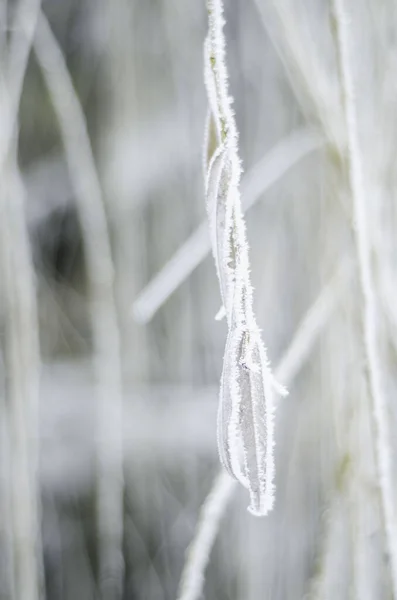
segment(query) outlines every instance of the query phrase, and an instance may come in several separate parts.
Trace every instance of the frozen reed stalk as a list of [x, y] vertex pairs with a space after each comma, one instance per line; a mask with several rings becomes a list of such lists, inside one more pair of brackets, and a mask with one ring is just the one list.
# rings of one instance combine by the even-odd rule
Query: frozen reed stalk
[[123, 530], [123, 496], [124, 490], [122, 432], [122, 375], [120, 353], [120, 339], [114, 290], [114, 275], [110, 241], [103, 199], [82, 107], [79, 102], [61, 50], [45, 17], [40, 14], [34, 48], [58, 119], [67, 162], [76, 194], [76, 205], [82, 227], [90, 291], [94, 362], [99, 405], [98, 410], [98, 435], [97, 524], [99, 535], [99, 575], [102, 600], [115, 600], [121, 597], [124, 567], [122, 550]]
[[354, 234], [358, 263], [362, 301], [362, 310], [361, 314], [364, 340], [364, 349], [366, 361], [365, 372], [369, 394], [372, 402], [377, 464], [379, 476], [381, 503], [392, 578], [393, 596], [397, 599], [397, 532], [395, 516], [393, 486], [393, 472], [391, 451], [392, 447], [388, 423], [389, 417], [382, 387], [377, 325], [377, 301], [371, 265], [371, 247], [367, 209], [366, 204], [367, 200], [363, 178], [363, 169], [357, 128], [356, 103], [349, 51], [349, 24], [343, 0], [333, 0], [333, 21], [335, 32], [338, 66], [340, 73], [343, 106], [346, 125], [348, 149], [346, 160], [347, 161], [349, 185], [352, 197], [354, 220]]
[[10, 490], [11, 502], [14, 588], [16, 597], [28, 600], [39, 600], [42, 596], [42, 587], [38, 471], [38, 438], [37, 423], [40, 359], [35, 284], [24, 212], [24, 193], [12, 156], [9, 164], [3, 163], [1, 171], [2, 188], [0, 194], [0, 206], [2, 273], [1, 280], [5, 303], [5, 337], [6, 389], [8, 420], [10, 431]]
[[5, 330], [4, 341], [6, 376], [6, 405], [9, 436], [9, 493], [11, 519], [10, 536], [12, 562], [10, 566], [11, 597], [38, 600], [43, 596], [43, 584], [39, 488], [38, 481], [38, 411], [40, 356], [35, 280], [26, 222], [24, 190], [22, 185], [17, 162], [17, 145], [16, 130], [21, 94], [37, 16], [40, 5], [40, 0], [22, 0], [16, 7], [16, 27], [25, 22], [26, 31], [22, 38], [16, 30], [11, 37], [8, 49], [0, 58], [0, 118], [2, 125], [0, 140], [0, 245], [1, 279], [5, 313], [4, 318]]
[[221, 382], [218, 418], [218, 446], [221, 462], [231, 476], [248, 488], [250, 497], [250, 513], [257, 515], [266, 515], [273, 506], [274, 498], [273, 419], [275, 390], [277, 386], [271, 372], [266, 353], [253, 312], [252, 288], [250, 282], [248, 249], [239, 189], [241, 172], [237, 141], [238, 135], [228, 92], [227, 72], [225, 64], [225, 41], [223, 31], [223, 9], [221, 0], [208, 0], [209, 33], [205, 42], [205, 80], [209, 103], [210, 114], [206, 129], [206, 139], [210, 142], [205, 149], [207, 166], [206, 189], [206, 198], [212, 248], [219, 281], [222, 300], [228, 324], [228, 331]]

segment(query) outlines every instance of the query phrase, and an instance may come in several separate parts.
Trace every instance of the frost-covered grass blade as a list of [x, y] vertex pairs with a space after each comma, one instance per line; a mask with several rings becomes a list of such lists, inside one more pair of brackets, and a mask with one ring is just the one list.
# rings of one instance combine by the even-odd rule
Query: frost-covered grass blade
[[228, 91], [223, 28], [222, 0], [208, 0], [209, 30], [204, 49], [205, 61], [205, 81], [209, 104], [204, 147], [204, 163], [207, 167], [206, 182], [206, 202], [214, 257], [223, 305], [219, 315], [226, 314], [229, 331], [226, 344], [220, 390], [218, 417], [218, 446], [221, 463], [229, 474], [250, 490], [250, 511], [256, 515], [264, 515], [272, 508], [274, 494], [273, 427], [274, 393], [281, 390], [274, 381], [253, 312], [248, 250], [239, 188], [241, 171], [237, 140], [238, 136]]

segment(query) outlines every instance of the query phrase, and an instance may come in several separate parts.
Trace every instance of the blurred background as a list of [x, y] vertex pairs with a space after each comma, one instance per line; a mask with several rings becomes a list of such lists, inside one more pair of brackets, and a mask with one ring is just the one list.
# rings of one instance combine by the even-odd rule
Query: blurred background
[[[216, 413], [227, 324], [215, 320], [221, 300], [205, 219], [202, 147], [207, 103], [203, 79], [203, 43], [207, 30], [205, 0], [0, 0], [0, 546], [0, 600], [119, 600], [166, 600], [175, 598], [187, 551], [198, 521], [200, 508], [220, 468], [216, 448]], [[375, 457], [377, 439], [373, 405], [366, 386], [361, 320], [362, 302], [355, 260], [352, 200], [347, 179], [346, 131], [329, 0], [226, 0], [225, 7], [228, 65], [244, 170], [242, 189], [251, 254], [256, 313], [272, 364], [291, 393], [278, 401], [276, 424], [276, 505], [269, 517], [258, 519], [247, 513], [248, 494], [234, 487], [209, 561], [202, 597], [209, 600], [390, 599], [392, 586]], [[385, 408], [392, 432], [396, 424], [397, 332], [396, 276], [397, 8], [391, 0], [349, 1], [351, 68], [356, 87], [356, 103], [376, 300], [379, 353]]]

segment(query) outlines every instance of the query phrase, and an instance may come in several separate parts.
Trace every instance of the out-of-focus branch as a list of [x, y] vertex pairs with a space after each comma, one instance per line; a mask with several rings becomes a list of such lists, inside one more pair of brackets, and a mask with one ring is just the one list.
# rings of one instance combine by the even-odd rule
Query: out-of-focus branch
[[20, 0], [16, 8], [16, 14], [14, 20], [14, 32], [10, 40], [9, 49], [5, 59], [1, 60], [2, 67], [7, 84], [6, 89], [2, 92], [8, 95], [7, 104], [9, 108], [9, 112], [6, 119], [2, 123], [2, 131], [0, 139], [0, 165], [2, 165], [8, 154], [14, 138], [20, 103], [20, 99], [25, 75], [36, 26], [37, 17], [41, 4], [41, 0]]
[[90, 290], [94, 361], [99, 404], [98, 409], [99, 442], [98, 446], [97, 523], [99, 538], [99, 562], [101, 595], [104, 600], [115, 600], [121, 597], [124, 566], [122, 550], [123, 524], [123, 492], [124, 488], [123, 473], [122, 428], [122, 376], [120, 354], [120, 338], [114, 294], [114, 273], [109, 235], [101, 188], [95, 165], [85, 119], [61, 50], [45, 17], [41, 14], [34, 43], [34, 48], [58, 119], [67, 162], [76, 194], [76, 204], [82, 228]]
[[[343, 133], [339, 126], [338, 106], [332, 107], [332, 96], [333, 88], [329, 84], [329, 74], [324, 75], [325, 70], [319, 59], [317, 48], [312, 44], [310, 37], [300, 35], [292, 10], [287, 8], [282, 1], [273, 1], [269, 9], [265, 9], [265, 4], [257, 0], [253, 0], [265, 29], [284, 66], [296, 97], [300, 102], [303, 112], [320, 127], [328, 143], [332, 144], [335, 150], [340, 150], [343, 140], [339, 139]], [[274, 31], [267, 14], [266, 10], [271, 13], [277, 24], [278, 33]]]
[[40, 358], [35, 285], [24, 211], [24, 193], [12, 155], [9, 165], [5, 162], [1, 173], [2, 187], [0, 194], [0, 214], [2, 273], [2, 289], [4, 297], [5, 319], [5, 349], [7, 409], [10, 432], [10, 477], [14, 584], [15, 598], [25, 598], [29, 600], [38, 600], [42, 594], [40, 523], [38, 478], [38, 439], [37, 422]]
[[294, 379], [296, 375], [308, 358], [313, 346], [317, 333], [321, 331], [332, 315], [336, 305], [340, 299], [347, 279], [351, 276], [354, 263], [352, 259], [346, 257], [342, 261], [335, 274], [323, 289], [316, 300], [305, 314], [299, 324], [294, 336], [277, 367], [277, 375], [280, 381], [290, 381]]
[[30, 54], [36, 27], [37, 19], [41, 4], [41, 0], [20, 0], [17, 5], [13, 23], [13, 34], [10, 43], [7, 68], [8, 72], [8, 78], [13, 80], [13, 85], [11, 89], [11, 106], [19, 105], [18, 98], [20, 98], [25, 74]]
[[220, 527], [221, 520], [232, 497], [233, 492], [237, 487], [237, 481], [231, 478], [226, 471], [222, 469], [215, 478], [211, 489], [202, 506], [194, 537], [187, 551], [185, 564], [181, 579], [178, 600], [195, 600], [200, 597], [204, 584], [204, 573], [209, 560], [209, 556], [213, 546]]
[[[136, 321], [143, 324], [148, 323], [172, 294], [189, 276], [211, 251], [211, 246], [207, 223], [203, 222], [181, 247], [170, 260], [138, 296], [133, 305], [133, 315]], [[309, 129], [300, 129], [283, 139], [246, 173], [242, 180], [242, 187], [243, 209], [247, 210], [257, 202], [263, 193], [275, 183], [291, 168], [304, 157], [321, 147], [324, 142]]]
[[0, 140], [0, 256], [2, 276], [1, 280], [4, 302], [5, 334], [4, 338], [6, 377], [6, 421], [9, 428], [9, 481], [5, 487], [10, 490], [7, 502], [11, 518], [10, 537], [7, 541], [10, 545], [11, 564], [8, 575], [12, 583], [10, 593], [27, 600], [39, 600], [43, 594], [43, 584], [38, 477], [38, 409], [40, 354], [34, 272], [28, 238], [24, 200], [24, 193], [17, 162], [17, 149], [16, 128], [23, 84], [40, 4], [40, 0], [21, 0], [17, 6], [16, 25], [26, 24], [26, 35], [20, 39], [16, 31], [12, 35], [8, 52], [1, 57], [0, 104], [0, 120], [2, 124]]
[[372, 256], [372, 242], [370, 232], [368, 197], [365, 186], [362, 157], [357, 126], [357, 103], [351, 63], [350, 41], [351, 35], [344, 0], [333, 0], [332, 4], [334, 33], [342, 99], [348, 144], [348, 152], [346, 156], [346, 164], [354, 218], [353, 230], [356, 250], [361, 292], [361, 318], [363, 334], [363, 352], [366, 363], [364, 370], [368, 392], [372, 404], [375, 448], [379, 481], [380, 498], [390, 564], [393, 595], [397, 599], [397, 527], [393, 479], [392, 448], [388, 413], [381, 373], [381, 364], [377, 326], [378, 318], [377, 298], [371, 264]]

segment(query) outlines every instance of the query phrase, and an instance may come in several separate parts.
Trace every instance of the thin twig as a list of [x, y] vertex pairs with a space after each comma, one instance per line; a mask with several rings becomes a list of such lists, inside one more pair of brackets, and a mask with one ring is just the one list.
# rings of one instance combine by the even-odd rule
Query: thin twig
[[114, 290], [114, 273], [109, 235], [103, 199], [83, 111], [77, 96], [61, 50], [43, 13], [39, 19], [34, 48], [58, 119], [67, 162], [76, 194], [76, 205], [82, 227], [90, 291], [94, 362], [99, 404], [98, 409], [98, 426], [99, 430], [97, 496], [97, 524], [99, 536], [99, 560], [100, 586], [103, 600], [121, 598], [124, 567], [122, 549], [123, 527], [123, 493], [124, 489], [122, 435], [122, 375], [120, 353], [120, 339]]

